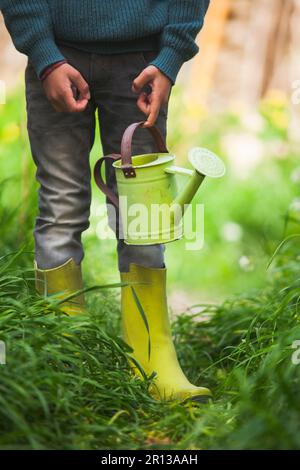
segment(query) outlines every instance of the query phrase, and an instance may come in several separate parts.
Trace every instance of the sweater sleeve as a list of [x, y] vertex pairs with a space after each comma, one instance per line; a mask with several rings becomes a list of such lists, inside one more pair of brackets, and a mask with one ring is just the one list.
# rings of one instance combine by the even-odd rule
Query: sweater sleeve
[[160, 42], [160, 51], [158, 55], [150, 64], [154, 65], [162, 71], [171, 81], [174, 86], [178, 73], [183, 63], [189, 60], [197, 54], [199, 49], [195, 41], [196, 37], [203, 25], [205, 15], [209, 6], [210, 0], [169, 0], [168, 15], [168, 23], [165, 27], [161, 35]]
[[5, 23], [14, 43], [15, 47], [21, 52], [27, 55], [31, 61], [38, 75], [48, 66], [54, 63], [64, 59], [64, 58], [56, 45], [54, 35], [49, 7], [47, 0], [0, 0], [0, 9], [3, 14]]

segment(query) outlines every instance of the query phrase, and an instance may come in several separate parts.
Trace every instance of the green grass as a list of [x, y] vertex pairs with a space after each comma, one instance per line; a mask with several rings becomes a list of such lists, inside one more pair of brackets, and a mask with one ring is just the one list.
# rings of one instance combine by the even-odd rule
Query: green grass
[[[189, 378], [196, 383], [210, 386], [214, 392], [214, 401], [205, 405], [158, 403], [147, 394], [148, 383], [132, 377], [127, 369], [126, 354], [128, 349], [120, 337], [118, 304], [113, 290], [89, 293], [89, 314], [70, 319], [61, 313], [56, 301], [47, 302], [37, 297], [34, 291], [31, 270], [18, 269], [19, 257], [8, 256], [0, 260], [0, 337], [7, 345], [7, 364], [1, 366], [0, 387], [0, 448], [51, 449], [160, 449], [233, 449], [294, 449], [300, 447], [300, 407], [298, 397], [300, 381], [300, 367], [291, 363], [293, 341], [300, 339], [299, 308], [300, 280], [299, 262], [286, 252], [273, 273], [273, 281], [268, 287], [252, 296], [234, 298], [219, 306], [204, 306], [203, 313], [193, 316], [182, 314], [172, 326], [180, 361]], [[197, 321], [206, 313], [211, 319], [207, 322]]]
[[[68, 318], [60, 311], [58, 301], [39, 299], [34, 289], [32, 228], [36, 211], [36, 184], [34, 180], [34, 167], [30, 159], [24, 121], [23, 99], [21, 92], [0, 109], [0, 339], [6, 343], [7, 365], [0, 365], [0, 448], [51, 449], [189, 449], [300, 449], [300, 406], [298, 397], [300, 366], [292, 363], [293, 342], [300, 340], [299, 305], [300, 293], [299, 238], [291, 238], [281, 247], [267, 272], [267, 265], [276, 248], [285, 237], [299, 234], [299, 219], [297, 204], [290, 205], [299, 196], [298, 183], [291, 177], [299, 167], [284, 127], [285, 108], [277, 103], [262, 103], [260, 114], [263, 120], [263, 127], [254, 134], [270, 151], [271, 158], [261, 162], [242, 180], [221, 143], [227, 134], [239, 134], [245, 131], [241, 117], [235, 113], [205, 118], [189, 131], [178, 118], [181, 102], [180, 95], [173, 101], [169, 137], [170, 147], [180, 154], [182, 164], [188, 147], [205, 144], [225, 156], [229, 170], [226, 178], [218, 182], [207, 182], [197, 199], [205, 201], [206, 244], [200, 252], [184, 252], [184, 240], [170, 245], [167, 251], [170, 289], [183, 289], [199, 301], [199, 313], [183, 312], [173, 323], [174, 338], [180, 361], [190, 380], [197, 384], [212, 387], [215, 400], [205, 405], [158, 403], [147, 394], [149, 381], [143, 382], [129, 374], [126, 358], [128, 349], [120, 337], [119, 288], [99, 289], [104, 285], [118, 281], [114, 241], [100, 241], [96, 236], [97, 214], [92, 213], [91, 228], [85, 235], [86, 257], [84, 263], [86, 285], [100, 287], [88, 293], [88, 314], [75, 318]], [[223, 237], [222, 226], [232, 221], [240, 227], [242, 236], [232, 242]], [[285, 155], [271, 155], [274, 141], [285, 146]], [[251, 269], [242, 269], [238, 262], [243, 255], [248, 257]], [[96, 146], [91, 157], [93, 162], [100, 153]], [[94, 190], [94, 205], [102, 199]]]

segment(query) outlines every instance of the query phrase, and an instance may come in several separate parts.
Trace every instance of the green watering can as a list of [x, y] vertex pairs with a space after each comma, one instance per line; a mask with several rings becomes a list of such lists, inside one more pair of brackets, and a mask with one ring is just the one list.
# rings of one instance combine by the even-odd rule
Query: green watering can
[[[151, 134], [156, 144], [157, 152], [148, 154], [132, 156], [132, 141], [135, 130], [143, 126], [144, 121], [129, 125], [124, 134], [121, 143], [121, 153], [108, 155], [100, 159], [96, 164], [94, 171], [95, 180], [98, 186], [119, 211], [120, 216], [121, 236], [128, 245], [151, 245], [159, 243], [166, 243], [181, 238], [183, 234], [183, 227], [182, 220], [184, 212], [192, 200], [205, 177], [219, 178], [225, 174], [225, 166], [221, 159], [208, 150], [200, 148], [194, 148], [189, 151], [189, 160], [195, 170], [178, 167], [174, 165], [175, 156], [168, 152], [163, 137], [157, 127], [146, 128]], [[105, 183], [101, 175], [101, 169], [103, 161], [112, 160], [116, 174], [118, 197]], [[188, 181], [179, 193], [176, 175], [182, 175], [188, 177]]]

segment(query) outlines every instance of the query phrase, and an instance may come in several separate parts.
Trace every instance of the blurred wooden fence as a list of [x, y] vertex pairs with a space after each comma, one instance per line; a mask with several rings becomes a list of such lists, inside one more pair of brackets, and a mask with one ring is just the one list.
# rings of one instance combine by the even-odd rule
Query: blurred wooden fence
[[271, 88], [279, 89], [291, 95], [292, 82], [300, 78], [300, 0], [211, 0], [211, 6], [207, 15], [205, 27], [199, 37], [200, 52], [191, 63], [186, 79], [189, 84], [189, 94], [198, 102], [213, 103], [226, 106], [230, 101], [239, 101], [249, 106], [256, 105], [257, 101]]
[[8, 34], [5, 27], [3, 19], [0, 13], [0, 80], [4, 81], [8, 90], [15, 87], [20, 80], [20, 76], [23, 72], [26, 62], [26, 57], [20, 54], [16, 51]]

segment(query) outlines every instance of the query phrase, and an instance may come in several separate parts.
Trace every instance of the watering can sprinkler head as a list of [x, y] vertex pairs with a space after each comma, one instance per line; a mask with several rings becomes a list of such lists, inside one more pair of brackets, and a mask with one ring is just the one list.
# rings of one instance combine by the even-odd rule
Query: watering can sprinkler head
[[204, 148], [196, 147], [191, 149], [188, 153], [188, 159], [189, 161], [196, 171], [196, 172], [204, 177], [207, 176], [213, 178], [219, 178], [225, 175], [226, 170], [223, 161], [216, 155], [212, 152]]

